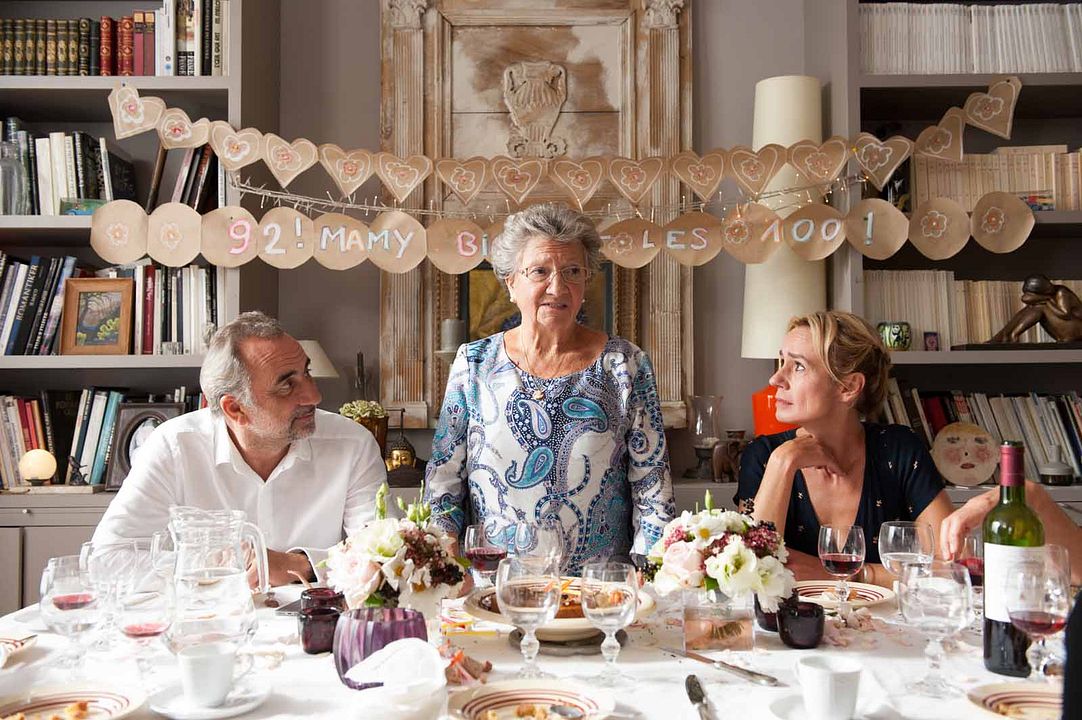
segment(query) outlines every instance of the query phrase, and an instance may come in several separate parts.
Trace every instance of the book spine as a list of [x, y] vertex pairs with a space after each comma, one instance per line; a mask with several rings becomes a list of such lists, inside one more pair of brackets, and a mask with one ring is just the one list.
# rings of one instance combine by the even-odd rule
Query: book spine
[[145, 13], [141, 11], [134, 11], [133, 16], [133, 75], [143, 75], [145, 60]]
[[53, 19], [46, 19], [46, 54], [45, 58], [46, 66], [46, 74], [50, 76], [59, 75], [58, 37], [59, 33], [57, 20]]
[[68, 47], [70, 35], [68, 22], [65, 18], [56, 20], [57, 26], [56, 53], [57, 75], [62, 76], [66, 76], [70, 74], [69, 67], [69, 55]]
[[160, 11], [158, 23], [157, 34], [160, 39], [162, 51], [162, 66], [158, 71], [165, 76], [172, 76], [176, 74], [176, 8], [173, 0], [164, 0], [163, 7]]
[[120, 19], [118, 33], [117, 49], [118, 63], [118, 75], [125, 76], [132, 76], [134, 72], [134, 22], [132, 16], [125, 16]]
[[156, 75], [157, 58], [156, 45], [156, 31], [155, 12], [148, 11], [144, 13], [144, 55], [143, 70], [142, 74], [146, 76], [152, 76]]
[[143, 289], [144, 295], [142, 308], [143, 312], [142, 335], [142, 354], [147, 355], [153, 353], [154, 338], [155, 282], [155, 268], [151, 263], [143, 267], [144, 281]]
[[73, 76], [78, 75], [79, 55], [79, 35], [78, 20], [74, 19], [68, 19], [68, 26], [69, 36], [68, 51], [69, 55], [68, 60], [68, 75]]
[[152, 213], [157, 204], [168, 151], [163, 145], [159, 145], [157, 156], [154, 167], [146, 202], [144, 208], [148, 215]]
[[76, 179], [76, 189], [78, 198], [85, 198], [89, 197], [87, 179], [87, 168], [84, 161], [83, 142], [83, 133], [77, 131], [72, 133], [74, 166]]
[[26, 35], [24, 53], [26, 68], [26, 75], [32, 76], [41, 74], [37, 72], [37, 51], [38, 43], [37, 20], [33, 18], [26, 18]]
[[67, 189], [64, 197], [75, 199], [79, 197], [78, 182], [75, 165], [74, 139], [72, 134], [65, 134], [64, 138], [65, 166], [67, 182]]
[[82, 18], [78, 20], [78, 41], [77, 50], [78, 54], [77, 69], [78, 76], [90, 76], [90, 44], [91, 22], [91, 18]]
[[41, 410], [46, 446], [45, 449], [55, 456], [57, 447], [56, 443], [55, 430], [47, 391], [42, 389], [39, 393], [39, 402]]
[[39, 349], [49, 307], [53, 296], [54, 289], [61, 267], [62, 259], [50, 257], [48, 274], [34, 305], [34, 311], [31, 323], [31, 329], [24, 354], [29, 355], [37, 355]]
[[222, 76], [223, 45], [222, 43], [223, 37], [223, 4], [222, 0], [211, 0], [212, 4], [211, 51], [211, 76]]
[[39, 76], [43, 76], [47, 74], [47, 66], [46, 62], [47, 50], [47, 21], [43, 18], [39, 18], [34, 21], [34, 70], [33, 74]]
[[213, 0], [198, 0], [202, 3], [201, 24], [201, 76], [211, 76], [213, 63], [212, 57], [213, 47], [212, 43], [213, 33], [213, 11], [212, 6]]
[[5, 75], [10, 75], [14, 73], [14, 28], [13, 19], [9, 18], [4, 18], [0, 23], [0, 74]]
[[111, 76], [115, 74], [114, 39], [114, 22], [112, 18], [107, 16], [100, 17], [100, 39], [99, 50], [100, 72], [101, 76]]
[[101, 199], [108, 201], [114, 200], [114, 195], [111, 178], [111, 166], [105, 138], [101, 137], [99, 140], [99, 152], [102, 181], [102, 194]]
[[100, 47], [100, 20], [91, 20], [91, 25], [89, 33], [89, 47], [88, 70], [90, 76], [101, 76]]
[[26, 48], [26, 19], [19, 18], [13, 20], [12, 43], [12, 75], [27, 75]]
[[20, 289], [21, 290], [15, 312], [5, 352], [8, 355], [22, 354], [22, 344], [26, 337], [20, 339], [20, 335], [25, 335], [23, 326], [25, 321], [25, 317], [38, 276], [41, 271], [41, 257], [33, 256], [27, 271], [26, 278]]

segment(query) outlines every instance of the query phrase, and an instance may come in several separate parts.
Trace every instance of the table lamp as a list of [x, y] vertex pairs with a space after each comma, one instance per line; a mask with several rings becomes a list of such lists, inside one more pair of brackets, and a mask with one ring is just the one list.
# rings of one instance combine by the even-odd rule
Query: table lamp
[[304, 350], [310, 362], [309, 370], [313, 378], [338, 378], [339, 374], [332, 363], [319, 342], [314, 340], [297, 340]]
[[33, 486], [43, 486], [54, 477], [57, 467], [56, 458], [49, 452], [42, 449], [32, 449], [24, 454], [17, 465], [21, 478]]
[[[790, 319], [826, 308], [826, 277], [824, 261], [806, 261], [795, 254], [786, 243], [780, 243], [776, 251], [763, 263], [745, 265], [745, 274], [741, 357], [751, 359], [776, 359]], [[756, 150], [770, 142], [787, 147], [803, 139], [822, 142], [821, 86], [818, 78], [792, 75], [767, 78], [757, 83], [754, 108], [753, 145]], [[756, 435], [776, 433], [794, 427], [778, 421], [775, 416], [774, 388], [768, 385], [753, 395], [753, 416]], [[785, 165], [768, 186], [767, 190], [800, 186], [808, 182], [790, 165]], [[803, 193], [767, 197], [762, 202], [784, 218], [797, 209], [795, 202]]]

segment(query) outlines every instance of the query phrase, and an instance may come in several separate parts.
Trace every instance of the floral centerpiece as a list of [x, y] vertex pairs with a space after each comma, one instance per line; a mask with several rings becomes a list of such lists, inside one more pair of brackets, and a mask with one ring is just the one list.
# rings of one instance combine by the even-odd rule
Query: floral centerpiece
[[408, 607], [423, 612], [429, 620], [436, 618], [441, 599], [455, 595], [464, 581], [463, 565], [456, 559], [456, 541], [431, 521], [431, 507], [419, 499], [407, 505], [400, 497], [397, 504], [404, 515], [403, 519], [387, 518], [386, 513], [386, 498], [388, 490], [386, 482], [376, 494], [376, 519], [331, 549], [325, 562], [329, 584], [343, 594], [350, 609], [365, 607]]

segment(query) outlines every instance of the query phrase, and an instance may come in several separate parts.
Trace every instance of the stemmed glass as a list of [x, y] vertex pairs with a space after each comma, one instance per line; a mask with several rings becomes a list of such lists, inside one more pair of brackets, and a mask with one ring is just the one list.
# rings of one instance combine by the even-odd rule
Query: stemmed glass
[[881, 525], [878, 538], [878, 547], [880, 559], [886, 570], [899, 578], [906, 564], [928, 564], [933, 560], [935, 547], [933, 530], [930, 524], [911, 521], [888, 521]]
[[491, 587], [494, 583], [495, 574], [499, 563], [508, 553], [494, 518], [490, 518], [483, 523], [468, 526], [463, 536], [462, 549], [465, 556], [471, 563], [470, 570], [477, 587]]
[[41, 579], [40, 611], [43, 621], [50, 630], [71, 640], [71, 650], [63, 666], [80, 671], [86, 650], [81, 641], [84, 635], [98, 626], [103, 616], [103, 605], [98, 592], [83, 569], [80, 556], [62, 556], [49, 559]]
[[902, 613], [907, 622], [928, 637], [925, 653], [928, 660], [928, 670], [924, 678], [907, 685], [909, 691], [932, 697], [945, 698], [958, 694], [962, 690], [942, 679], [940, 667], [944, 653], [942, 641], [967, 626], [971, 620], [972, 596], [968, 570], [959, 563], [935, 560], [928, 564], [906, 564], [902, 570], [899, 596]]
[[104, 616], [95, 646], [103, 650], [112, 649], [118, 601], [120, 595], [134, 577], [138, 543], [132, 539], [112, 543], [101, 543], [87, 542], [82, 545], [80, 555], [80, 566], [99, 595], [103, 604]]
[[973, 601], [976, 630], [981, 632], [981, 624], [983, 620], [983, 583], [984, 567], [983, 544], [980, 534], [972, 534], [965, 537], [957, 561], [968, 569], [973, 590], [974, 602]]
[[635, 567], [628, 563], [611, 561], [599, 561], [586, 564], [583, 569], [581, 584], [581, 603], [584, 615], [592, 625], [605, 633], [605, 638], [600, 647], [606, 662], [604, 671], [588, 680], [608, 688], [628, 683], [626, 678], [622, 677], [616, 667], [616, 660], [620, 650], [620, 644], [615, 634], [633, 621], [637, 605], [637, 577]]
[[1060, 631], [1065, 627], [1072, 600], [1070, 592], [1070, 569], [1066, 547], [1057, 545], [1047, 545], [1033, 550], [1037, 557], [1033, 561], [1022, 564], [1007, 580], [1004, 599], [1009, 618], [1013, 625], [1034, 640], [1025, 654], [1032, 672], [1043, 674], [1048, 660], [1046, 638]]
[[562, 526], [558, 520], [547, 519], [537, 522], [521, 521], [515, 524], [513, 548], [508, 548], [515, 557], [541, 557], [555, 560], [558, 572], [562, 570], [565, 551], [564, 535]]
[[536, 629], [554, 619], [560, 601], [561, 587], [557, 560], [550, 557], [517, 556], [506, 558], [499, 563], [496, 575], [497, 600], [501, 613], [524, 632], [520, 645], [524, 661], [518, 677], [524, 679], [547, 677], [536, 665], [536, 656], [540, 647], [535, 635]]
[[122, 634], [135, 643], [135, 659], [145, 687], [149, 690], [151, 674], [150, 658], [153, 653], [152, 642], [162, 637], [171, 624], [174, 611], [173, 576], [171, 570], [163, 571], [153, 565], [149, 571], [139, 573], [139, 577], [122, 589], [118, 598], [117, 623]]
[[839, 579], [839, 614], [844, 616], [847, 612], [849, 591], [848, 579], [858, 572], [864, 564], [865, 552], [865, 541], [862, 528], [858, 526], [838, 525], [825, 525], [820, 528], [818, 543], [818, 555], [827, 573]]

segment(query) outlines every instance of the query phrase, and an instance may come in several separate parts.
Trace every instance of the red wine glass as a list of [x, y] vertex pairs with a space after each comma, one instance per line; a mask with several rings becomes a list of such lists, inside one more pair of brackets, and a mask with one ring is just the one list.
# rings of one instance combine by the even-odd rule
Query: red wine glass
[[52, 631], [71, 640], [71, 649], [62, 662], [63, 667], [75, 670], [76, 674], [82, 673], [82, 660], [87, 650], [81, 640], [99, 625], [103, 617], [103, 604], [95, 587], [91, 584], [78, 556], [62, 556], [49, 559], [41, 579], [40, 612], [45, 625]]
[[495, 575], [499, 562], [507, 556], [507, 550], [497, 524], [491, 520], [482, 523], [468, 526], [463, 536], [462, 547], [464, 555], [471, 563], [470, 568], [476, 587], [490, 587], [494, 585]]
[[1005, 603], [1012, 626], [1026, 633], [1033, 641], [1025, 654], [1031, 669], [1044, 676], [1049, 654], [1045, 644], [1047, 638], [1063, 630], [1066, 624], [1072, 601], [1070, 590], [1070, 567], [1066, 548], [1058, 545], [1046, 545], [1032, 550], [1032, 561], [1023, 563], [1009, 576], [1005, 590]]
[[820, 528], [818, 544], [818, 555], [827, 573], [839, 580], [839, 615], [847, 614], [849, 593], [848, 580], [862, 569], [865, 557], [865, 541], [862, 528], [858, 526], [840, 525], [825, 525]]

